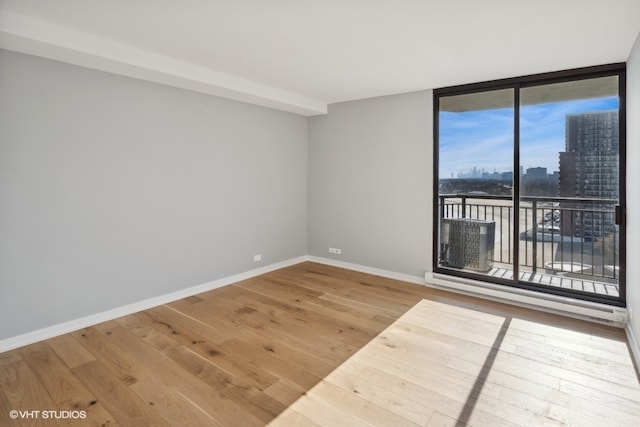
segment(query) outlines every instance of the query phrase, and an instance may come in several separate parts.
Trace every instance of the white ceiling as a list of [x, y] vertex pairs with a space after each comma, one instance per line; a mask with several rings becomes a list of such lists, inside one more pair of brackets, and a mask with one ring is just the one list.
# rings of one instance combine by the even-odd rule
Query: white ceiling
[[307, 115], [322, 114], [330, 103], [528, 74], [625, 61], [640, 30], [640, 0], [202, 0], [0, 0], [0, 47], [102, 70]]

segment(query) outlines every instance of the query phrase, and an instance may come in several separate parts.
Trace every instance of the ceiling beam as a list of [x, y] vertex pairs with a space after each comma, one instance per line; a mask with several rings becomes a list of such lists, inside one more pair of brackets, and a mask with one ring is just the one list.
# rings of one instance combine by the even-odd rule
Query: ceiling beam
[[308, 116], [326, 114], [327, 110], [326, 102], [230, 75], [116, 42], [10, 12], [0, 11], [0, 48], [42, 57], [107, 72], [234, 100]]

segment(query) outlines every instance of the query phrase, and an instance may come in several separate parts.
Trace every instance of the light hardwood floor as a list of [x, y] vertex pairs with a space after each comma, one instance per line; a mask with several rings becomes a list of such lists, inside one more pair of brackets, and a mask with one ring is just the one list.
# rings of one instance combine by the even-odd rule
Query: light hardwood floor
[[[0, 353], [0, 426], [75, 425], [192, 426], [317, 425], [478, 425], [608, 425], [640, 425], [640, 386], [622, 330], [508, 306], [318, 264], [303, 263], [236, 284], [5, 353]], [[9, 419], [9, 411], [87, 411], [85, 420]]]

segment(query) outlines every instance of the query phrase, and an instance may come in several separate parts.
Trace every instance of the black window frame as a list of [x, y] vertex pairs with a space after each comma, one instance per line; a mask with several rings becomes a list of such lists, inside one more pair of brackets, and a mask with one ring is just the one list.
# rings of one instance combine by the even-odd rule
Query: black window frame
[[[433, 90], [433, 207], [432, 211], [433, 221], [432, 260], [433, 272], [461, 278], [476, 280], [522, 289], [622, 307], [626, 307], [626, 214], [626, 62], [608, 64], [537, 74], [439, 88]], [[520, 122], [520, 89], [537, 86], [611, 76], [618, 76], [619, 116], [619, 225], [620, 229], [619, 252], [620, 265], [619, 286], [619, 297], [600, 295], [575, 290], [569, 291], [560, 288], [527, 282], [519, 281], [519, 251], [514, 244], [513, 263], [514, 279], [502, 279], [458, 269], [447, 268], [439, 265], [440, 216], [439, 207], [439, 129], [440, 97], [469, 94], [504, 89], [514, 89], [514, 118], [513, 201], [513, 224], [519, 224], [520, 177], [518, 172], [520, 165], [520, 143], [519, 138]], [[517, 242], [518, 227], [513, 227], [512, 241]]]

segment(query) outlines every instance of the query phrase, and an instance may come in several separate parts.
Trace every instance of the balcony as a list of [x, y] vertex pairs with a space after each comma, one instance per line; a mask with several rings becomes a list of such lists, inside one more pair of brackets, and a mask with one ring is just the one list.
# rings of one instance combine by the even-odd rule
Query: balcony
[[[620, 259], [619, 254], [619, 232], [616, 219], [616, 200], [555, 197], [521, 197], [517, 234], [519, 281], [610, 297], [619, 298]], [[496, 196], [481, 194], [443, 194], [439, 196], [440, 218], [465, 218], [475, 220], [491, 221], [495, 223], [495, 235], [493, 253], [487, 268], [482, 274], [512, 280], [514, 272], [514, 210], [511, 196]], [[451, 267], [443, 255], [445, 251], [440, 244], [439, 266]]]

